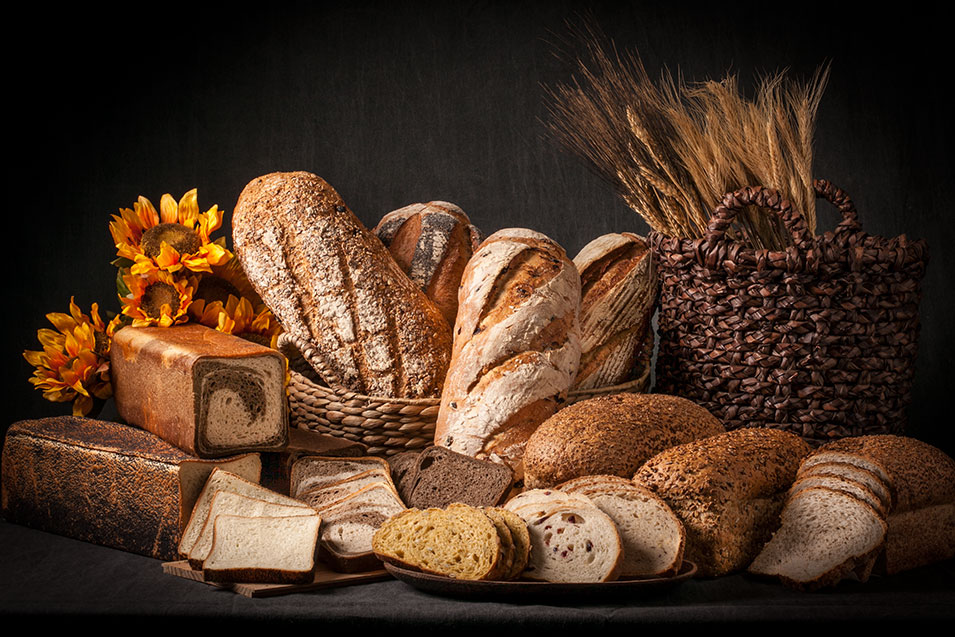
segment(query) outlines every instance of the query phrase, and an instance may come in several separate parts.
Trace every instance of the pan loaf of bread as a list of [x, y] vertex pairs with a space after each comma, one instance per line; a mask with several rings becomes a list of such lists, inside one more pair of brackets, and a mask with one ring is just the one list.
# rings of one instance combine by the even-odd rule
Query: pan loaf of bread
[[576, 269], [559, 245], [540, 233], [523, 229], [504, 229], [489, 236], [469, 262], [462, 279], [452, 361], [443, 392], [435, 432], [435, 444], [472, 456], [502, 461], [510, 466], [519, 481], [523, 474], [521, 463], [525, 443], [536, 427], [563, 405], [576, 373], [580, 355], [577, 315], [580, 301], [580, 280]]
[[335, 190], [321, 178], [306, 172], [274, 173], [257, 178], [245, 187], [236, 205], [232, 221], [235, 252], [250, 282], [299, 349], [328, 385], [368, 395], [414, 398], [439, 396], [452, 352], [450, 325], [424, 293], [405, 274], [379, 239], [362, 225]]
[[652, 257], [646, 241], [640, 236], [630, 233], [613, 233], [598, 237], [585, 246], [573, 260], [581, 276], [582, 296], [580, 315], [581, 355], [580, 365], [574, 389], [588, 389], [620, 384], [630, 379], [648, 332], [655, 299], [656, 282], [652, 266]]
[[273, 349], [197, 324], [172, 327], [126, 327], [116, 332], [110, 351], [112, 380], [117, 411], [125, 421], [150, 431], [187, 452], [200, 457], [218, 457], [242, 451], [278, 451], [284, 449], [288, 441], [288, 421], [285, 388], [286, 361], [283, 355]]
[[466, 264], [482, 240], [481, 232], [472, 225], [464, 211], [454, 204], [441, 201], [433, 201], [426, 204], [420, 203], [412, 204], [391, 212], [384, 216], [373, 231], [388, 248], [398, 264], [411, 279], [436, 305], [450, 325], [454, 325], [458, 304], [458, 288]]

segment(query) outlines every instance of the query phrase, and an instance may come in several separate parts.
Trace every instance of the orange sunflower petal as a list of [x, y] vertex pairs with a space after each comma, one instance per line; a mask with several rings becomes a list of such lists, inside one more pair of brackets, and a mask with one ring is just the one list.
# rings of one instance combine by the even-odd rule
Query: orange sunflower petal
[[144, 230], [155, 226], [160, 223], [160, 217], [152, 203], [146, 197], [139, 196], [138, 201], [134, 206], [140, 223], [140, 227]]
[[197, 196], [197, 189], [194, 188], [183, 195], [178, 205], [178, 222], [187, 227], [194, 229], [199, 215]]

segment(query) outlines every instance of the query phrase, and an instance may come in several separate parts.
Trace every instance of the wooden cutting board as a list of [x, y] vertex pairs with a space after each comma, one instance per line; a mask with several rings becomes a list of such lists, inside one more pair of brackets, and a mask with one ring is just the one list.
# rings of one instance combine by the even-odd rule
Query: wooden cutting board
[[393, 577], [384, 569], [358, 573], [341, 573], [330, 570], [320, 564], [316, 570], [313, 582], [305, 584], [256, 584], [205, 582], [202, 571], [192, 569], [187, 560], [162, 563], [163, 572], [183, 578], [231, 590], [246, 597], [264, 597], [365, 583], [388, 579]]

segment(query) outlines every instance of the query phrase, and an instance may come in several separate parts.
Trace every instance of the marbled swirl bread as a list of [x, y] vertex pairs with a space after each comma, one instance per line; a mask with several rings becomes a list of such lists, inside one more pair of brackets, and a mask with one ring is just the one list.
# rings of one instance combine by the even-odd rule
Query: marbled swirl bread
[[464, 211], [454, 204], [441, 201], [433, 201], [426, 204], [420, 203], [412, 204], [386, 214], [373, 231], [388, 248], [398, 264], [436, 305], [450, 325], [454, 325], [458, 304], [458, 288], [466, 264], [482, 240], [481, 232], [472, 225]]
[[378, 238], [361, 224], [336, 191], [321, 178], [306, 172], [268, 174], [249, 183], [239, 197], [232, 220], [235, 251], [250, 282], [278, 319], [294, 343], [328, 384], [367, 395], [414, 398], [439, 396], [452, 352], [450, 326], [435, 306], [401, 269]]

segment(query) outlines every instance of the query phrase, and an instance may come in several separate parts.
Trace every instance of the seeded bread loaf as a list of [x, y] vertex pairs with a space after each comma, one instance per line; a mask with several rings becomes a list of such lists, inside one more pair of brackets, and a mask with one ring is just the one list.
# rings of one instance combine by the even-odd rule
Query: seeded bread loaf
[[472, 225], [464, 211], [454, 204], [441, 201], [433, 201], [426, 204], [416, 203], [391, 212], [384, 216], [373, 231], [388, 248], [398, 264], [409, 277], [436, 305], [450, 325], [454, 325], [458, 304], [458, 289], [465, 266], [482, 239], [480, 231]]
[[2, 512], [5, 520], [76, 539], [165, 560], [176, 559], [181, 534], [208, 476], [220, 467], [258, 481], [261, 468], [258, 454], [248, 454], [217, 460], [200, 460], [148, 432], [122, 424], [83, 418], [64, 416], [13, 423], [7, 431], [2, 457]]
[[475, 457], [502, 461], [510, 466], [518, 480], [522, 477], [522, 456], [527, 439], [540, 423], [557, 411], [563, 403], [575, 376], [580, 353], [577, 319], [580, 297], [579, 274], [560, 246], [542, 234], [524, 229], [505, 229], [492, 234], [469, 261], [462, 279], [458, 315], [454, 330], [454, 349], [452, 362], [444, 388], [435, 430], [435, 444]]
[[404, 273], [378, 238], [361, 224], [336, 191], [321, 178], [305, 172], [267, 174], [252, 181], [241, 193], [232, 220], [235, 252], [250, 282], [307, 360], [330, 386], [369, 395], [414, 398], [439, 396], [451, 356], [450, 326], [431, 301]]
[[725, 432], [720, 422], [705, 409], [683, 398], [659, 394], [637, 394], [623, 393], [585, 400], [566, 407], [544, 422], [529, 438], [524, 457], [525, 482], [526, 488], [546, 488], [581, 476], [603, 474], [615, 475], [630, 479], [640, 466], [656, 454], [673, 446]]
[[637, 471], [633, 482], [647, 487], [662, 498], [682, 521], [687, 534], [685, 557], [696, 563], [700, 574], [708, 576], [721, 575], [746, 568], [779, 525], [778, 517], [788, 490], [794, 481], [800, 462], [811, 450], [800, 437], [783, 431], [767, 429], [739, 429], [670, 448], [654, 456]]
[[582, 296], [580, 315], [581, 353], [580, 367], [575, 383], [575, 390], [615, 385], [629, 380], [647, 335], [655, 300], [656, 283], [650, 250], [644, 238], [631, 233], [613, 234], [600, 236], [587, 244], [573, 260], [581, 276]]
[[279, 451], [288, 443], [287, 401], [285, 391], [286, 362], [282, 354], [267, 347], [197, 324], [172, 327], [128, 327], [116, 332], [110, 348], [112, 382], [116, 407], [122, 419], [155, 434], [191, 454], [201, 457], [218, 457], [245, 451]]

